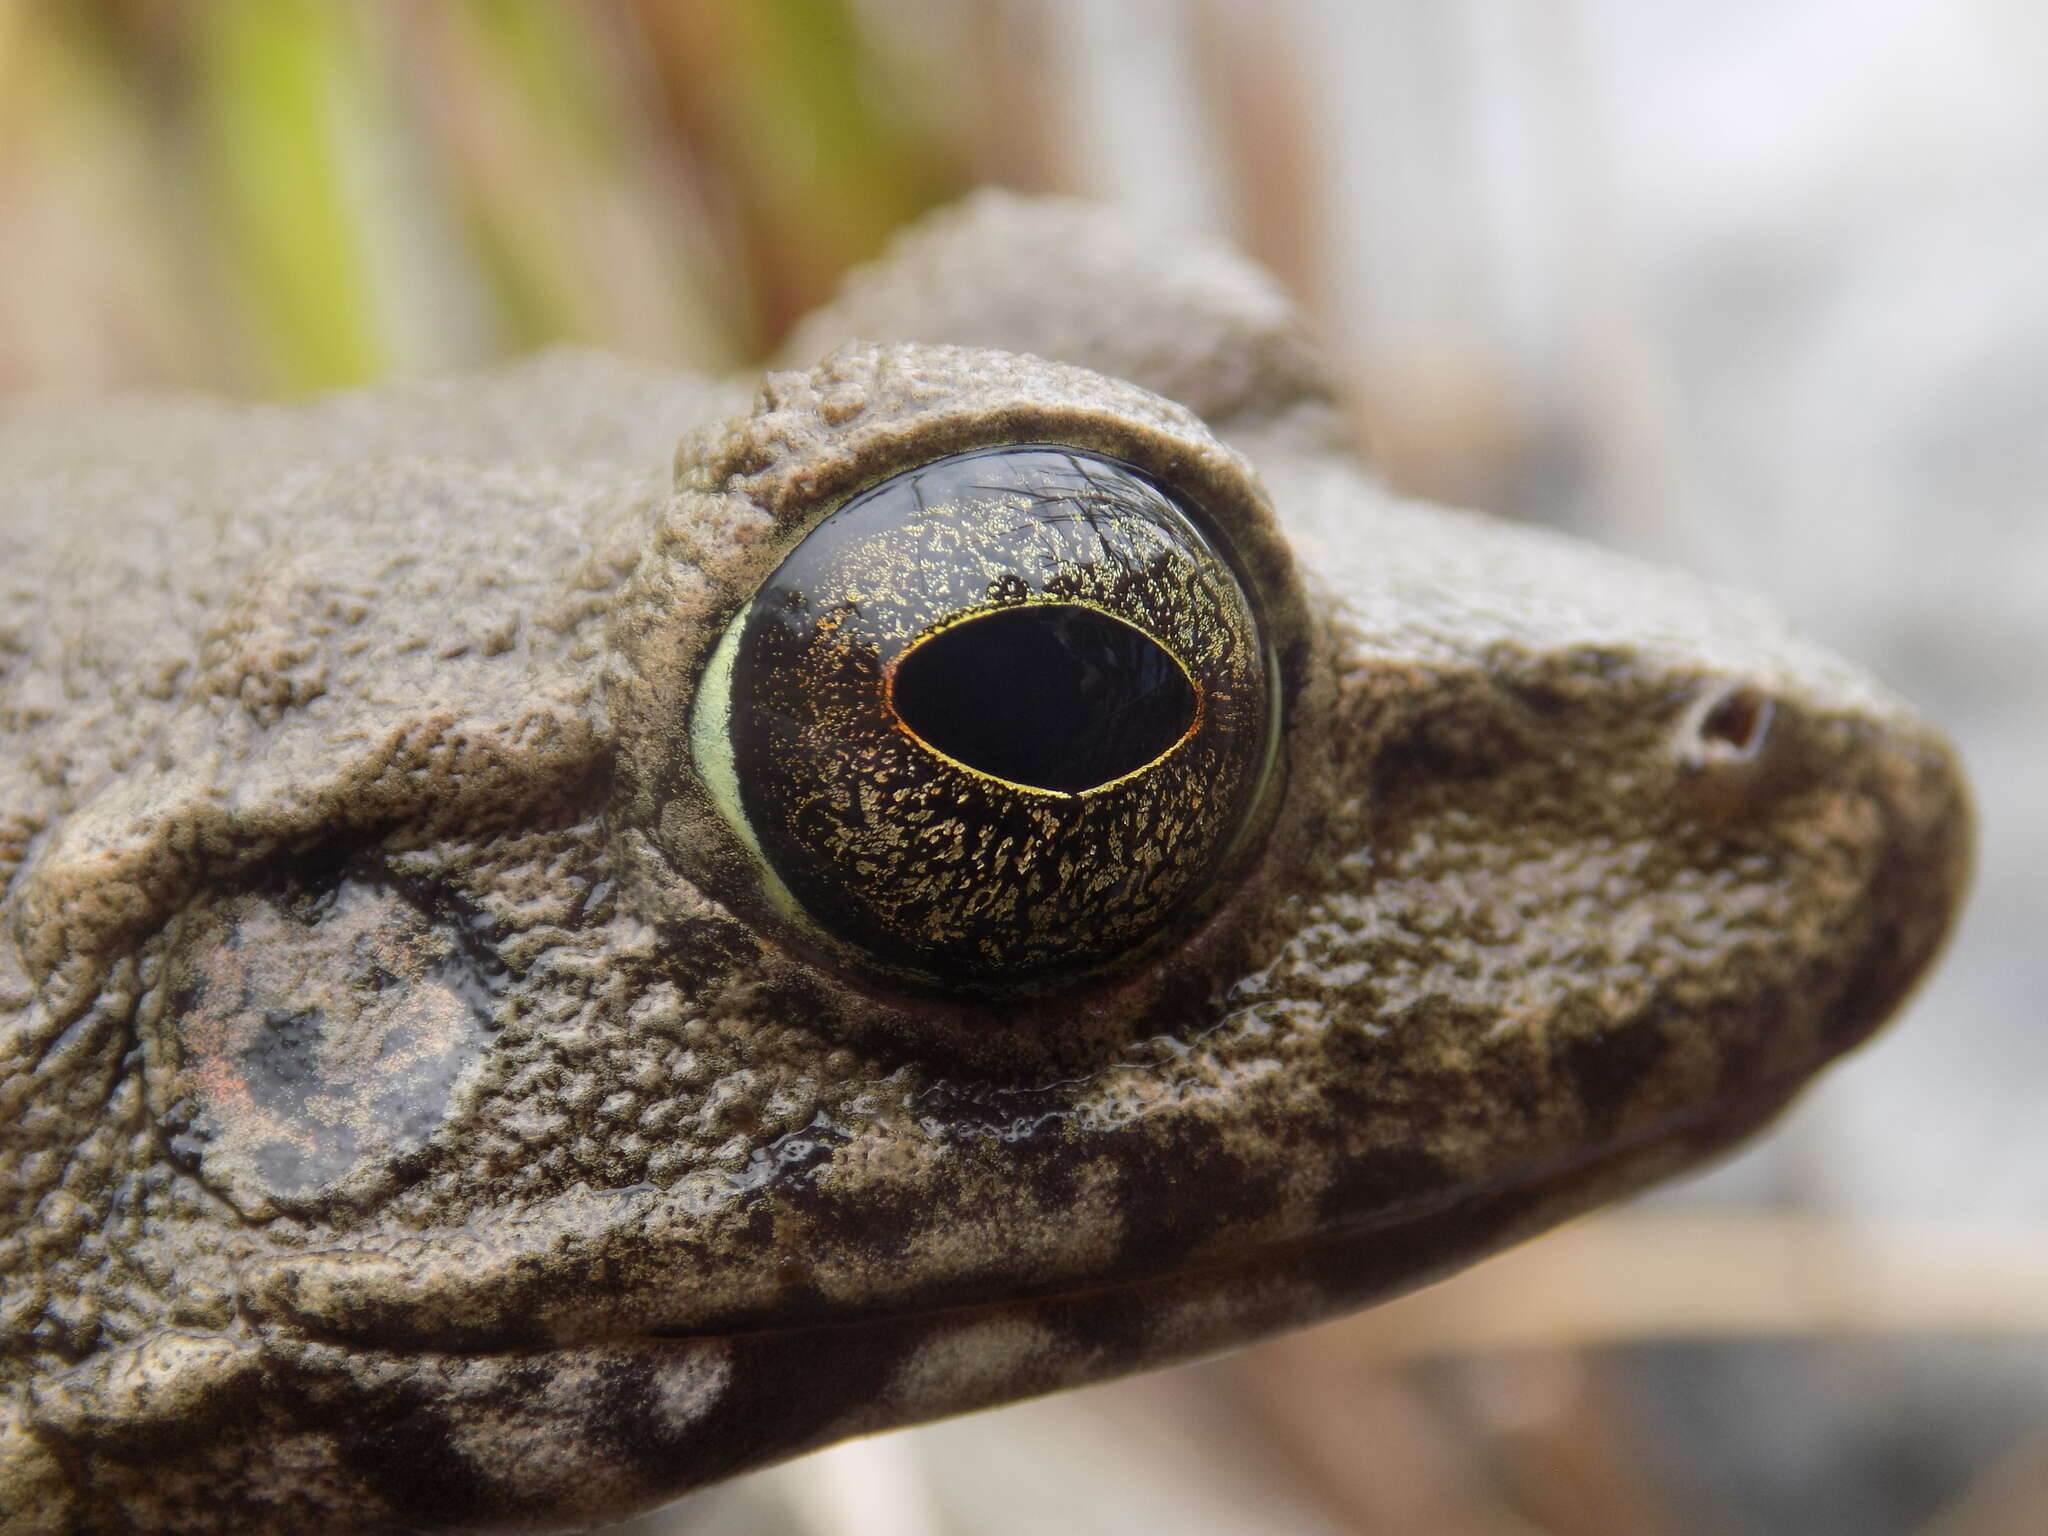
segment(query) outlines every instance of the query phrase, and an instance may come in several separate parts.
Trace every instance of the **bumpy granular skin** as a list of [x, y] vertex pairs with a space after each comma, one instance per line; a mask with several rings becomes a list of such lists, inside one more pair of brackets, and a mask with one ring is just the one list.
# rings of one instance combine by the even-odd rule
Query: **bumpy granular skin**
[[[1938, 947], [1964, 884], [1969, 817], [1948, 747], [1892, 697], [1746, 603], [1545, 534], [1388, 499], [1351, 455], [1290, 310], [1234, 257], [1077, 206], [987, 198], [934, 222], [797, 334], [794, 373], [735, 387], [564, 354], [489, 375], [266, 409], [161, 400], [0, 418], [0, 1532], [573, 1529], [845, 1435], [984, 1405], [1179, 1358], [1392, 1293], [1729, 1146], [1887, 1016]], [[841, 957], [812, 955], [749, 911], [742, 849], [706, 830], [681, 723], [707, 647], [804, 528], [857, 486], [941, 453], [1049, 436], [1131, 460], [1233, 519], [1288, 650], [1283, 795], [1194, 925], [1085, 987], [1015, 1000], [902, 993]]]

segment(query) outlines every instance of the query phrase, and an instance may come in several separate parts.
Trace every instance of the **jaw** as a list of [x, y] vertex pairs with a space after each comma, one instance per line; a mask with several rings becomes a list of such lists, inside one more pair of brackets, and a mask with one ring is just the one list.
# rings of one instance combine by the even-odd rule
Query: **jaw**
[[1165, 1273], [977, 1305], [895, 1311], [885, 1302], [865, 1314], [810, 1326], [673, 1337], [636, 1336], [569, 1347], [442, 1355], [388, 1355], [275, 1339], [271, 1348], [307, 1403], [348, 1398], [350, 1433], [323, 1435], [324, 1453], [341, 1466], [372, 1467], [392, 1521], [448, 1528], [549, 1528], [629, 1515], [709, 1483], [848, 1438], [1170, 1365], [1387, 1299], [1721, 1151], [1776, 1115], [1801, 1084], [1792, 1080], [1760, 1084], [1749, 1101], [1677, 1118], [1653, 1132], [1406, 1209], [1372, 1211], [1325, 1231]]

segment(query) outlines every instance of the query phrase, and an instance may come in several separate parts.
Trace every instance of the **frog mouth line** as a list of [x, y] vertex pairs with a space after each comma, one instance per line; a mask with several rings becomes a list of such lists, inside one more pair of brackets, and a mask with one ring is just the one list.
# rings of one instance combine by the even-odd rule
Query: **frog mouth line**
[[[473, 1323], [424, 1327], [406, 1304], [410, 1265], [367, 1273], [353, 1259], [304, 1286], [288, 1271], [243, 1291], [244, 1305], [260, 1330], [352, 1350], [476, 1359], [528, 1357], [637, 1343], [653, 1348], [712, 1346], [797, 1352], [827, 1339], [831, 1348], [912, 1348], [916, 1339], [1004, 1319], [1044, 1323], [1080, 1340], [1101, 1332], [1102, 1318], [1119, 1314], [1124, 1335], [1096, 1376], [1199, 1353], [1385, 1299], [1428, 1282], [1735, 1144], [1781, 1112], [1811, 1078], [1804, 1070], [1761, 1079], [1737, 1097], [1681, 1111], [1632, 1134], [1538, 1160], [1486, 1181], [1368, 1210], [1295, 1234], [1163, 1269], [1071, 1277], [993, 1294], [883, 1298], [774, 1320], [757, 1307], [689, 1323], [503, 1332]], [[1201, 1337], [1162, 1344], [1153, 1324], [1178, 1308], [1212, 1312]], [[1838, 1042], [1843, 1050], [1857, 1043], [1883, 1016], [1882, 1011]], [[449, 1317], [449, 1297], [434, 1309]], [[470, 1283], [489, 1286], [488, 1272]]]
[[1594, 1152], [1546, 1161], [1496, 1184], [1361, 1219], [1166, 1273], [949, 1306], [901, 1307], [832, 1321], [720, 1333], [661, 1329], [622, 1342], [645, 1353], [653, 1370], [687, 1373], [715, 1359], [735, 1389], [718, 1407], [719, 1465], [732, 1471], [802, 1453], [852, 1434], [899, 1427], [1166, 1366], [1382, 1301], [1736, 1142], [1784, 1108], [1807, 1079], [1800, 1073], [1765, 1080], [1733, 1102], [1674, 1116], [1639, 1135], [1608, 1142]]
[[1262, 1277], [1311, 1277], [1310, 1294], [1297, 1294], [1297, 1305], [1182, 1352], [1191, 1354], [1383, 1300], [1446, 1276], [1467, 1264], [1741, 1142], [1781, 1113], [1811, 1080], [1808, 1073], [1767, 1078], [1738, 1099], [1676, 1114], [1636, 1134], [1525, 1167], [1491, 1181], [1417, 1200], [1174, 1269], [1029, 1290], [1008, 1296], [849, 1312], [846, 1316], [750, 1328], [651, 1328], [631, 1336], [661, 1343], [785, 1344], [902, 1329], [933, 1331], [1007, 1317], [1075, 1314], [1074, 1332], [1086, 1335], [1091, 1311], [1125, 1302], [1163, 1308], [1224, 1296]]

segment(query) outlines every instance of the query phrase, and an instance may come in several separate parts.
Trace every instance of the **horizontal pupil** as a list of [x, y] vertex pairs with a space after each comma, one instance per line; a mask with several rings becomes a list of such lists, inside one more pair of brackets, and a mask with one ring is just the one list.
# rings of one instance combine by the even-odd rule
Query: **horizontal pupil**
[[1005, 609], [953, 625], [914, 647], [898, 662], [892, 686], [893, 707], [906, 728], [938, 752], [982, 773], [1019, 785], [1074, 794], [1102, 785], [1146, 766], [1182, 738], [1196, 719], [1196, 696], [1184, 672], [1161, 646], [1132, 626], [1079, 604], [1041, 604]]

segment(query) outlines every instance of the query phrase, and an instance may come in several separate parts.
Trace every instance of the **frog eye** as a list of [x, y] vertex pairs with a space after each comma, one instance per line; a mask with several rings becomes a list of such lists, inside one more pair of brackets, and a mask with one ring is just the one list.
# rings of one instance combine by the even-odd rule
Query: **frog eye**
[[1255, 826], [1275, 775], [1280, 694], [1275, 650], [1249, 584], [1204, 509], [1127, 462], [1070, 447], [1030, 443], [957, 454], [898, 473], [852, 496], [808, 530], [730, 621], [711, 654], [691, 707], [688, 745], [698, 782], [755, 865], [761, 898], [801, 943], [913, 981], [974, 989], [1045, 983], [1095, 971], [1139, 950], [1191, 912]]

